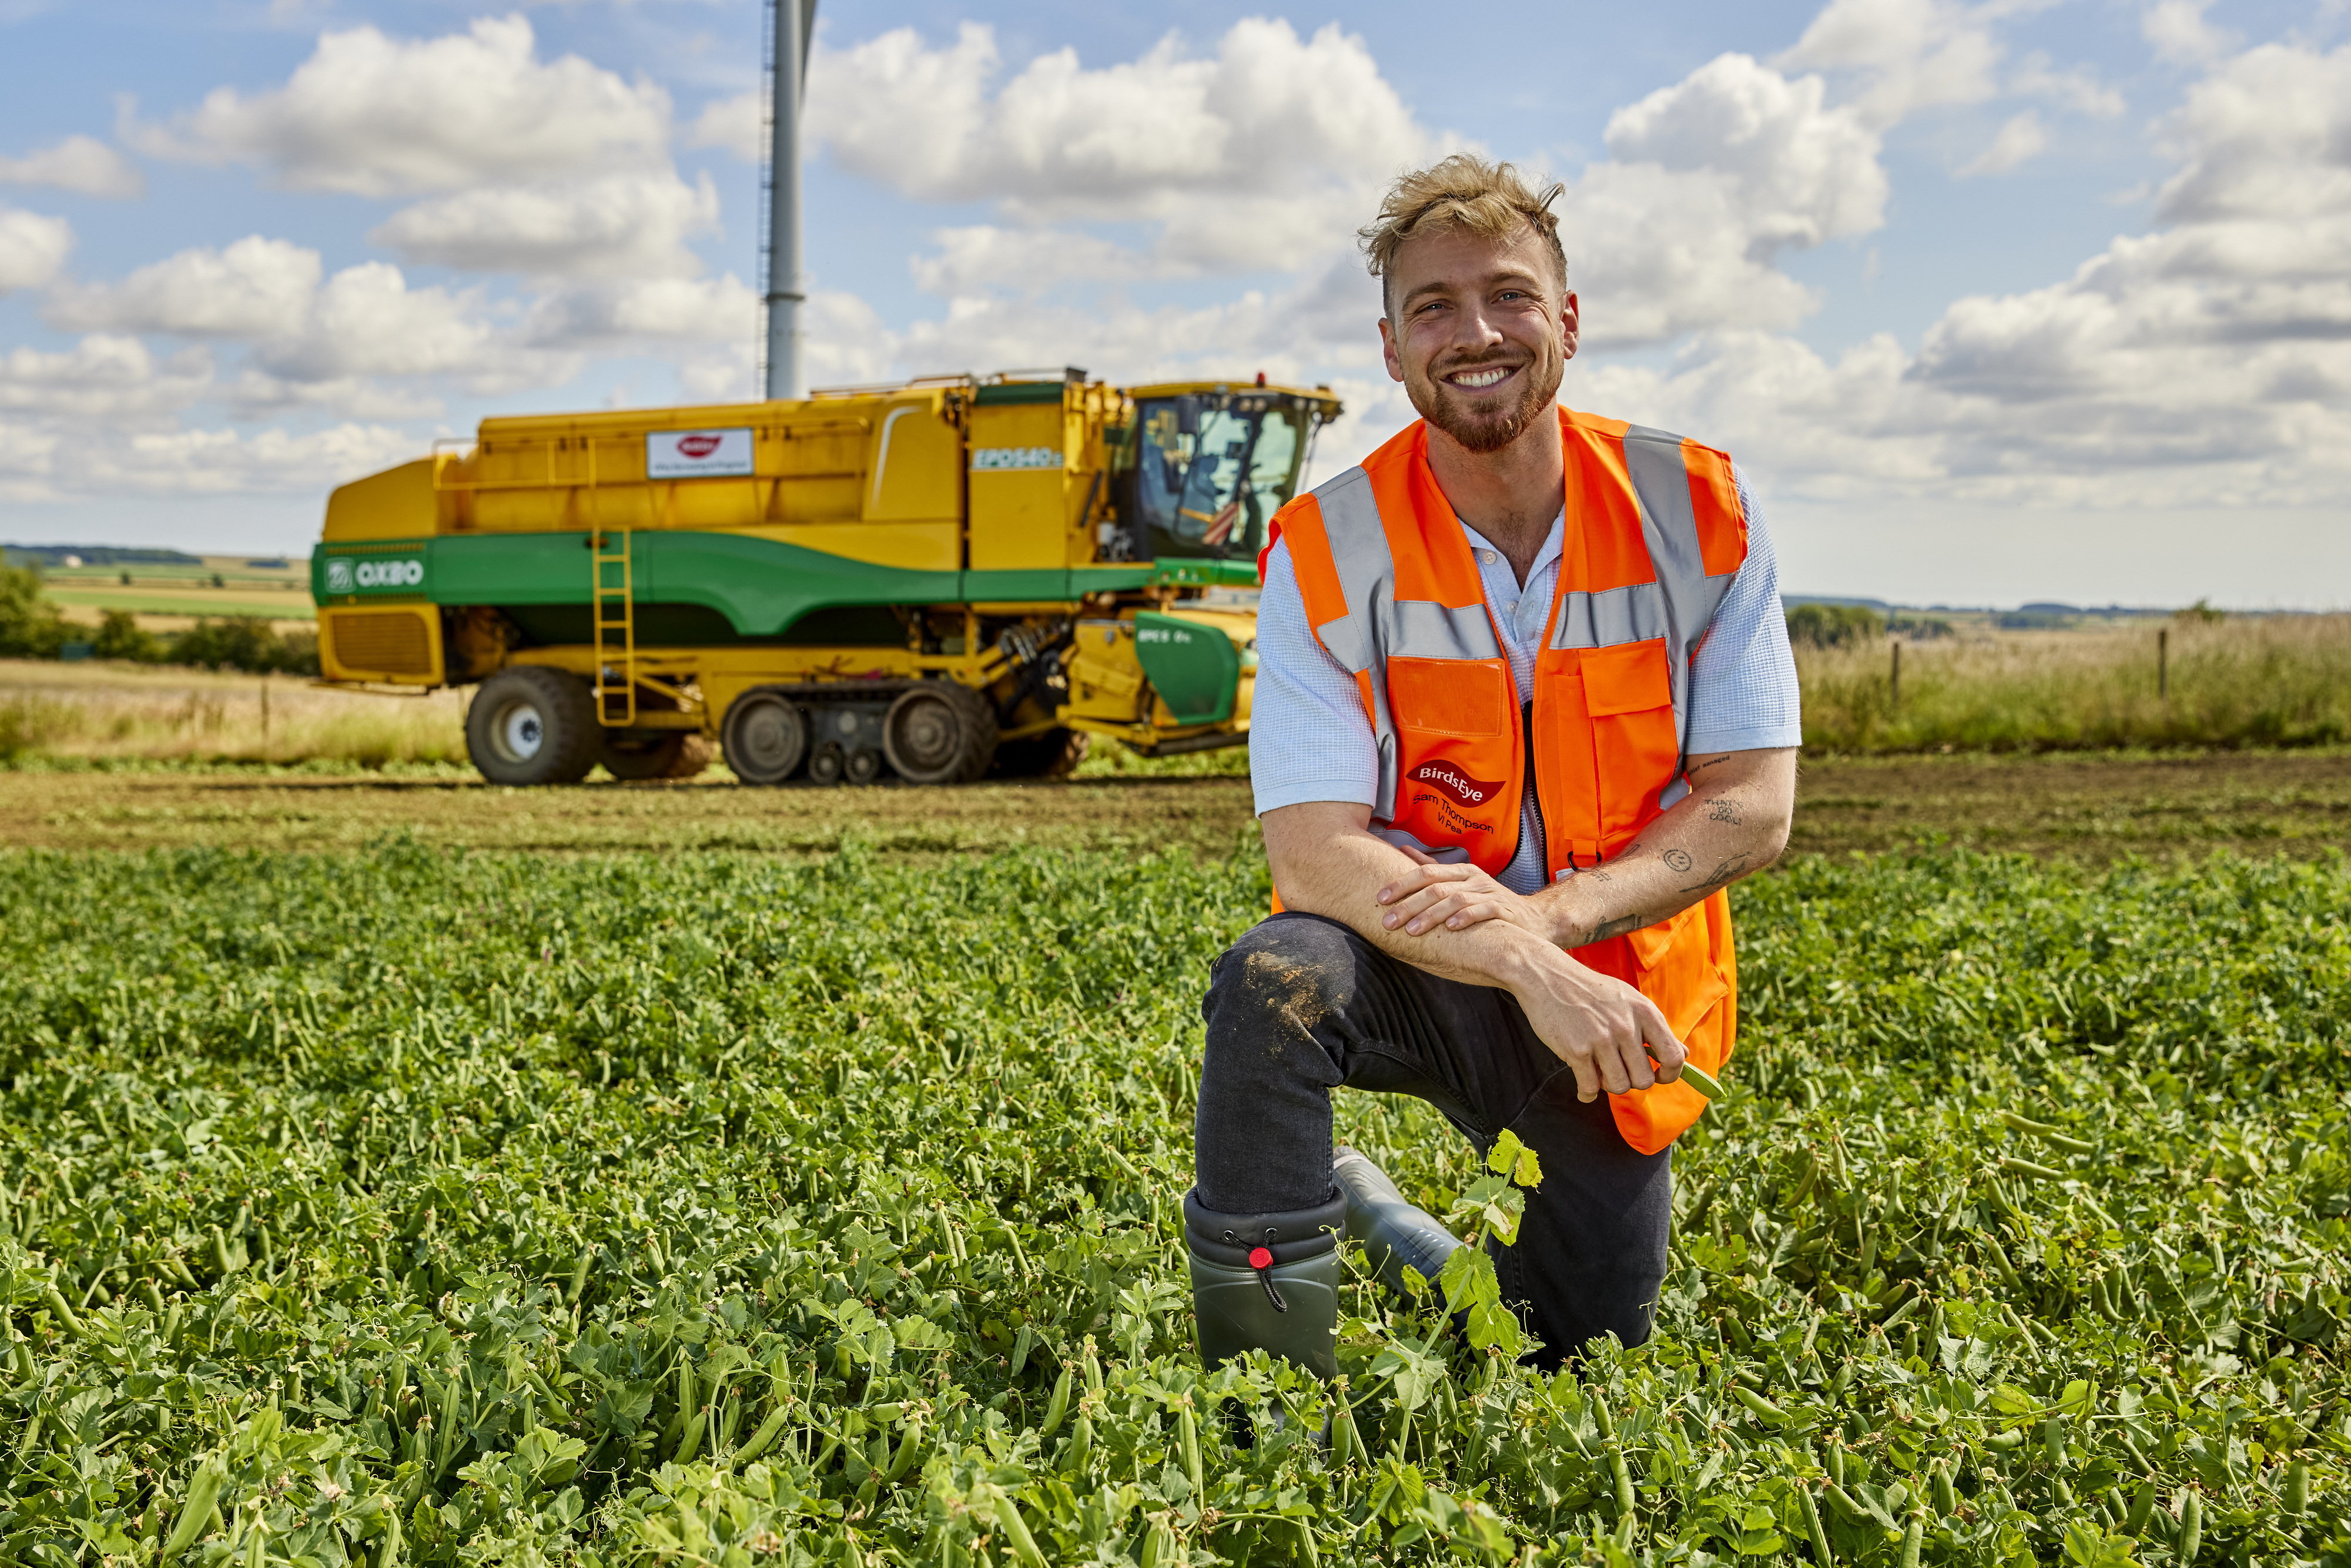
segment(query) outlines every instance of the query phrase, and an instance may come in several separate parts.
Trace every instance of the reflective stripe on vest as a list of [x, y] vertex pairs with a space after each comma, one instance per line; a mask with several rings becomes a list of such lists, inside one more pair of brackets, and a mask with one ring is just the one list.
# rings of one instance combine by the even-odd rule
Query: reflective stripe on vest
[[[1529, 693], [1519, 692], [1463, 528], [1426, 466], [1425, 426], [1416, 424], [1275, 517], [1267, 547], [1287, 536], [1303, 604], [1317, 640], [1354, 678], [1376, 741], [1379, 768], [1372, 830], [1443, 860], [1467, 859], [1499, 875], [1517, 852], [1529, 744], [1551, 875], [1621, 852], [1663, 808], [1659, 796], [1680, 779], [1689, 727], [1688, 664], [1746, 556], [1746, 527], [1728, 455], [1666, 433], [1562, 410], [1566, 525], [1558, 582]], [[1722, 890], [1656, 926], [1577, 949], [1583, 963], [1635, 986], [1657, 1004], [1700, 1068], [1719, 1069], [1735, 1038], [1736, 988], [1727, 894]], [[1704, 1101], [1678, 1084], [1610, 1099], [1618, 1127], [1634, 1147], [1654, 1154], [1697, 1119]]]

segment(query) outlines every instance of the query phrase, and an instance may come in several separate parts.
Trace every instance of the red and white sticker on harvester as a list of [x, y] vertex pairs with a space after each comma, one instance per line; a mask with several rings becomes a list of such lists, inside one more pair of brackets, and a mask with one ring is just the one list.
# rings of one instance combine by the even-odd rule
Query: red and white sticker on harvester
[[748, 476], [754, 474], [753, 434], [749, 426], [715, 430], [652, 432], [646, 437], [646, 472], [649, 479], [672, 479], [713, 476]]

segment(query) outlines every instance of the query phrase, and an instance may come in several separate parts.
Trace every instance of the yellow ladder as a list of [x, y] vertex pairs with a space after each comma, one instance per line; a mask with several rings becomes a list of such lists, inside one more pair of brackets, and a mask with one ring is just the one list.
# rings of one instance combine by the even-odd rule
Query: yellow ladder
[[626, 528], [591, 533], [593, 636], [596, 660], [593, 689], [601, 725], [623, 728], [635, 723], [636, 705], [631, 533]]

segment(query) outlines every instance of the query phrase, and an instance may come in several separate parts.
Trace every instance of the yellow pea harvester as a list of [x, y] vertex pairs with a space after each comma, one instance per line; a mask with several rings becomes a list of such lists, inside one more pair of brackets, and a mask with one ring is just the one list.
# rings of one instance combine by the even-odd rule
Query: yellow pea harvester
[[466, 717], [469, 753], [486, 778], [517, 786], [579, 780], [600, 764], [620, 779], [687, 776], [719, 753], [746, 784], [899, 779], [920, 785], [1065, 772], [1096, 735], [1151, 756], [1204, 749], [1245, 739], [1253, 683], [1255, 559], [1269, 518], [1293, 493], [1315, 433], [1341, 411], [1329, 389], [1205, 382], [1115, 389], [1075, 371], [942, 378], [747, 404], [484, 420], [473, 443], [344, 486], [332, 494], [312, 569], [325, 680], [371, 690], [478, 685]]

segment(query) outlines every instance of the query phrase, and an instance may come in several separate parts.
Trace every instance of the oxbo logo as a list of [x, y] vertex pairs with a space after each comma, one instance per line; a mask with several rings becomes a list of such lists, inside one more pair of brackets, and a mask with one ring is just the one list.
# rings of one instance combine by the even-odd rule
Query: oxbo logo
[[1414, 782], [1434, 786], [1464, 806], [1475, 807], [1482, 804], [1494, 796], [1500, 787], [1499, 782], [1479, 780], [1464, 774], [1448, 763], [1429, 761], [1415, 768], [1410, 776]]
[[677, 441], [676, 447], [679, 453], [687, 458], [701, 459], [708, 457], [719, 450], [724, 441], [718, 434], [703, 434], [684, 436]]
[[366, 591], [396, 591], [421, 587], [424, 580], [424, 562], [417, 558], [382, 559], [332, 558], [326, 565], [326, 588], [330, 594]]

